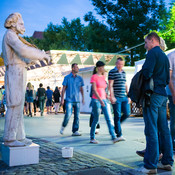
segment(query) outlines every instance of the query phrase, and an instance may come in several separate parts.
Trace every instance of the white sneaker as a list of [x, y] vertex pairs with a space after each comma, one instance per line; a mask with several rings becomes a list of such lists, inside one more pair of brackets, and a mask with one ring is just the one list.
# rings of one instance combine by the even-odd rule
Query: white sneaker
[[63, 135], [63, 132], [65, 127], [62, 126], [60, 130], [60, 134]]
[[96, 139], [92, 139], [91, 141], [90, 139], [90, 143], [97, 144], [98, 144], [98, 141]]
[[113, 143], [116, 144], [114, 143], [119, 142], [117, 136], [114, 140], [113, 138]]
[[81, 134], [77, 131], [73, 133], [72, 136], [81, 136]]
[[148, 169], [144, 167], [140, 167], [142, 168], [137, 169], [137, 171], [147, 174], [156, 174], [157, 173], [157, 169]]
[[125, 141], [126, 139], [122, 136], [116, 138], [116, 142]]
[[157, 166], [158, 169], [164, 169], [162, 170], [172, 171], [173, 169], [171, 165], [170, 164], [166, 165], [161, 164], [163, 163], [158, 163]]

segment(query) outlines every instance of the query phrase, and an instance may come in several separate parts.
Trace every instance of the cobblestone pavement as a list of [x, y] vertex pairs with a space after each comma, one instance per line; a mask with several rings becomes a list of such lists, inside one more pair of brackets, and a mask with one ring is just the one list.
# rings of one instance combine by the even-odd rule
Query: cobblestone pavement
[[[1, 158], [1, 153], [0, 156], [0, 175], [23, 175], [27, 174], [36, 175], [34, 174], [41, 175], [45, 175], [43, 174], [52, 175], [56, 175], [54, 174], [63, 175], [75, 175], [73, 174], [80, 175], [86, 175], [90, 174], [94, 175], [124, 175], [131, 174], [129, 175], [139, 174], [136, 171], [128, 168], [117, 165], [95, 157], [90, 154], [85, 153], [81, 152], [74, 152], [73, 158], [67, 159], [62, 158], [61, 151], [61, 145], [60, 145], [40, 139], [32, 138], [34, 143], [36, 143], [40, 145], [40, 153], [39, 164], [27, 165], [13, 167], [9, 167], [3, 162]], [[0, 145], [2, 142], [2, 131], [0, 131]]]

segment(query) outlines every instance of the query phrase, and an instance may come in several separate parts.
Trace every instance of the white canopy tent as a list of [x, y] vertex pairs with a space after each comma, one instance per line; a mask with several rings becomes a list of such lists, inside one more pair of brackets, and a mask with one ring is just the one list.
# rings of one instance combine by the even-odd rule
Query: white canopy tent
[[[141, 70], [143, 63], [144, 65], [145, 59], [141, 59], [143, 60], [136, 61], [135, 64], [135, 73]], [[167, 55], [172, 52], [175, 51], [175, 47], [174, 49], [171, 49], [165, 52], [166, 56]]]

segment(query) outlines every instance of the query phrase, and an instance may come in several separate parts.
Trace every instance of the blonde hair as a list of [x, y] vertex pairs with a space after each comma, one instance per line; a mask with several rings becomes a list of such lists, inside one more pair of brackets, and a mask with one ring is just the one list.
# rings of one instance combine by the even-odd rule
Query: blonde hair
[[5, 21], [4, 26], [4, 27], [8, 29], [9, 28], [11, 28], [14, 23], [17, 23], [18, 19], [22, 18], [21, 14], [16, 12], [17, 13], [13, 13], [9, 15]]
[[33, 86], [29, 81], [27, 85], [27, 86], [29, 90], [33, 90]]
[[161, 37], [160, 38], [160, 47], [163, 51], [167, 50], [167, 46], [164, 39]]

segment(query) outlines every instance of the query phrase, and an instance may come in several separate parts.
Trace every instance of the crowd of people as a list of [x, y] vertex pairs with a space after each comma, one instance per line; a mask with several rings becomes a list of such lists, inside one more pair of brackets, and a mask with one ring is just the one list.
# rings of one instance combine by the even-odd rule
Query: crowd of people
[[29, 82], [28, 82], [25, 95], [24, 113], [26, 113], [26, 115], [32, 117], [34, 113], [34, 116], [36, 116], [37, 108], [39, 108], [39, 111], [42, 117], [44, 113], [45, 104], [47, 109], [47, 114], [49, 114], [53, 112], [53, 110], [54, 108], [55, 114], [58, 114], [59, 110], [60, 99], [61, 95], [60, 96], [61, 87], [57, 88], [59, 87], [56, 86], [54, 91], [49, 88], [51, 87], [47, 86], [47, 90], [46, 91], [41, 82], [39, 85], [39, 89], [38, 87], [37, 91], [35, 90], [33, 85]]
[[[175, 150], [175, 112], [175, 69], [174, 65], [175, 55], [175, 51], [167, 56], [163, 51], [165, 43], [162, 40], [155, 32], [152, 32], [145, 37], [145, 48], [147, 51], [146, 60], [142, 67], [141, 73], [142, 75], [142, 92], [143, 101], [142, 105], [143, 111], [143, 116], [145, 124], [146, 149], [142, 151], [144, 159], [144, 166], [139, 169], [138, 171], [149, 174], [156, 174], [158, 168], [170, 171], [172, 170], [173, 162], [173, 147]], [[122, 134], [121, 123], [129, 117], [130, 113], [130, 109], [129, 105], [130, 101], [127, 84], [126, 83], [126, 72], [123, 70], [124, 62], [123, 58], [119, 57], [117, 59], [115, 68], [109, 71], [108, 78], [108, 85], [105, 76], [105, 64], [101, 61], [97, 62], [92, 76], [90, 82], [92, 85], [91, 98], [92, 98], [91, 102], [92, 110], [90, 120], [90, 143], [95, 144], [99, 142], [94, 138], [100, 126], [99, 121], [99, 115], [103, 112], [113, 143], [116, 143], [120, 141], [126, 141]], [[78, 66], [75, 62], [72, 66], [72, 72], [64, 78], [61, 104], [64, 104], [64, 94], [66, 91], [66, 111], [63, 122], [61, 127], [60, 134], [64, 134], [64, 130], [67, 125], [72, 113], [72, 108], [74, 108], [74, 119], [72, 127], [72, 136], [82, 136], [79, 132], [79, 121], [80, 101], [79, 94], [82, 93], [82, 105], [84, 102], [84, 96], [83, 89], [84, 83], [82, 77], [78, 75]], [[168, 96], [170, 103], [170, 125], [171, 135], [170, 133], [168, 125], [166, 109], [167, 103], [167, 96], [166, 87], [169, 89]], [[145, 88], [152, 80], [152, 91], [148, 93]], [[111, 118], [111, 111], [109, 102], [112, 104], [114, 116], [114, 127]], [[108, 89], [109, 93], [105, 91]], [[160, 157], [160, 152], [162, 156]]]

